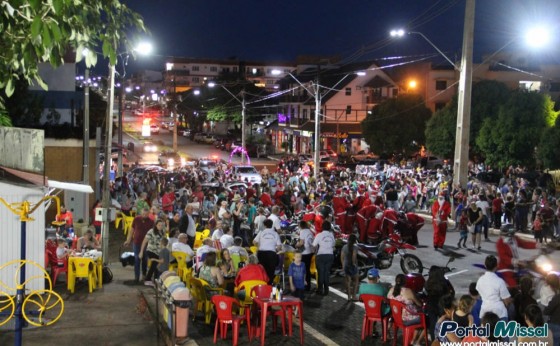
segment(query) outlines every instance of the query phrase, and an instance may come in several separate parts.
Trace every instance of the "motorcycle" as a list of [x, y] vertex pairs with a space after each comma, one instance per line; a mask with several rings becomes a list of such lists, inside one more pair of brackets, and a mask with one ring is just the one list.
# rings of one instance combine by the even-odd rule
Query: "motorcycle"
[[[372, 268], [382, 269], [386, 269], [392, 266], [395, 254], [400, 255], [400, 263], [401, 269], [405, 274], [412, 273], [417, 273], [421, 274], [423, 271], [423, 265], [420, 259], [415, 255], [407, 253], [407, 250], [414, 250], [417, 248], [403, 241], [398, 232], [395, 233], [383, 240], [377, 245], [370, 245], [362, 243], [357, 243], [358, 269], [360, 280], [364, 280], [367, 275], [368, 270]], [[335, 259], [333, 267], [336, 274], [343, 275], [343, 271], [342, 264], [340, 259], [341, 255], [342, 247], [346, 241], [340, 237], [335, 248]]]

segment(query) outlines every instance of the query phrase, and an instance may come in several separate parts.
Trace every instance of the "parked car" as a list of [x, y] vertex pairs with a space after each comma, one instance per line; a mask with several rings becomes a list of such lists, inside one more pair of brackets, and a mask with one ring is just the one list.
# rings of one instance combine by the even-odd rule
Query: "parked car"
[[179, 153], [171, 151], [164, 151], [166, 152], [161, 152], [158, 156], [158, 160], [159, 164], [165, 167], [171, 168], [180, 165], [184, 165], [182, 164], [186, 161], [179, 155]]
[[262, 180], [262, 177], [256, 169], [255, 167], [248, 165], [237, 165], [232, 168], [232, 174], [238, 179], [243, 182], [249, 182], [253, 184], [261, 184]]
[[191, 133], [192, 133], [191, 129], [185, 129], [181, 131], [180, 134], [185, 137], [191, 137]]
[[197, 143], [201, 143], [204, 142], [204, 138], [206, 137], [206, 133], [200, 132], [194, 134], [193, 141]]
[[212, 178], [214, 175], [214, 173], [218, 168], [219, 161], [217, 159], [209, 158], [200, 158], [198, 162], [198, 166], [200, 170], [207, 173], [208, 177], [208, 179]]
[[443, 166], [447, 164], [447, 160], [442, 159], [434, 156], [428, 156], [420, 158], [420, 164], [421, 166], [426, 168], [427, 169], [439, 169], [443, 167]]
[[216, 137], [215, 136], [211, 134], [207, 134], [204, 138], [202, 142], [206, 144], [212, 144], [216, 141]]
[[150, 127], [150, 133], [153, 134], [159, 134], [160, 129], [158, 125], [156, 124], [151, 124]]

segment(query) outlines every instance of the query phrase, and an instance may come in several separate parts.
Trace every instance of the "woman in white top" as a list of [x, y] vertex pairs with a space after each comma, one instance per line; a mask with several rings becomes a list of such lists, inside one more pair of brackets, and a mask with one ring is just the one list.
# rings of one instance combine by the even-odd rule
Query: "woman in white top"
[[306, 270], [306, 281], [305, 290], [310, 292], [311, 282], [311, 275], [310, 270], [312, 258], [314, 254], [314, 249], [313, 244], [314, 238], [313, 234], [309, 228], [308, 222], [304, 221], [300, 221], [299, 226], [299, 240], [297, 244], [297, 248], [303, 248], [302, 255], [302, 260], [305, 264]]
[[332, 231], [332, 227], [330, 221], [324, 221], [322, 225], [322, 231], [315, 238], [312, 245], [317, 249], [316, 264], [318, 275], [318, 281], [317, 294], [324, 295], [328, 295], [330, 279], [330, 272], [334, 259], [334, 252], [335, 240]]
[[264, 267], [269, 278], [269, 284], [272, 284], [275, 276], [275, 270], [279, 261], [277, 252], [281, 249], [282, 244], [279, 235], [273, 227], [273, 221], [267, 218], [264, 222], [265, 229], [258, 234], [254, 239], [254, 243], [258, 248], [257, 256], [260, 264]]

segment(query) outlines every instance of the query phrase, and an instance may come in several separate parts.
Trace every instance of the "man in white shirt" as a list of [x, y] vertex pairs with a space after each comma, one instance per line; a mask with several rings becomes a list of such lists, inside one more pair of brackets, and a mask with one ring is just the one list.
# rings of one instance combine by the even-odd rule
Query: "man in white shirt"
[[234, 244], [233, 231], [233, 229], [227, 226], [226, 226], [224, 227], [223, 228], [223, 234], [220, 238], [221, 248], [224, 249], [228, 248]]
[[186, 261], [187, 263], [191, 262], [195, 255], [194, 251], [192, 249], [187, 243], [188, 238], [186, 234], [184, 233], [180, 233], [178, 237], [178, 242], [174, 243], [172, 246], [172, 252], [181, 252], [186, 254]]
[[253, 243], [258, 247], [257, 255], [259, 262], [265, 269], [269, 278], [269, 284], [272, 284], [275, 274], [275, 269], [278, 264], [278, 257], [277, 252], [282, 248], [282, 244], [279, 235], [273, 227], [273, 222], [270, 218], [264, 221], [265, 229], [256, 236]]
[[297, 246], [301, 249], [303, 246], [302, 256], [302, 260], [305, 264], [306, 268], [306, 283], [305, 290], [310, 292], [311, 284], [311, 274], [310, 270], [312, 258], [314, 254], [314, 248], [313, 246], [314, 236], [308, 225], [307, 221], [300, 221], [299, 226], [299, 238]]
[[486, 312], [493, 312], [502, 320], [507, 321], [508, 317], [508, 312], [507, 307], [512, 301], [512, 299], [506, 285], [505, 281], [498, 276], [495, 272], [496, 271], [498, 262], [495, 256], [490, 255], [485, 258], [485, 266], [487, 270], [477, 281], [476, 288], [480, 295], [482, 302], [480, 313], [480, 317], [482, 318]]
[[203, 241], [203, 245], [197, 249], [196, 256], [196, 270], [198, 271], [202, 265], [204, 261], [206, 254], [210, 252], [217, 252], [217, 250], [213, 247], [212, 246], [212, 242], [211, 238], [205, 238]]
[[256, 210], [258, 214], [255, 218], [253, 222], [254, 224], [254, 232], [256, 236], [259, 233], [264, 230], [264, 222], [267, 218], [265, 215], [264, 208], [261, 207]]
[[273, 206], [271, 210], [271, 215], [267, 218], [273, 221], [273, 226], [272, 226], [278, 233], [281, 229], [281, 222], [279, 216], [278, 218], [279, 208], [278, 206]]

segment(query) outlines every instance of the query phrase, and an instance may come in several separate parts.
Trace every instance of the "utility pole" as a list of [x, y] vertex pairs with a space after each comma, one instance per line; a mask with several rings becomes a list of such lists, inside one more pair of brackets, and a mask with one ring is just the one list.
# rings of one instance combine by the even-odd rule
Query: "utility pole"
[[82, 176], [84, 185], [89, 185], [89, 130], [89, 85], [88, 81], [89, 77], [89, 69], [85, 69], [85, 73], [84, 100], [84, 108], [83, 131], [83, 172]]
[[[241, 144], [244, 151], [246, 151], [247, 150], [246, 145], [246, 105], [245, 94], [245, 90], [241, 90], [242, 103], [242, 144]], [[245, 154], [243, 151], [241, 154], [241, 161], [243, 165], [245, 162]]]
[[109, 72], [109, 80], [107, 113], [106, 118], [106, 137], [103, 182], [103, 197], [102, 201], [103, 209], [102, 234], [102, 244], [103, 260], [105, 264], [108, 261], [109, 249], [110, 208], [112, 207], [110, 191], [110, 177], [112, 162], [111, 150], [112, 144], [113, 111], [114, 101], [114, 93], [115, 65], [111, 64]]
[[118, 143], [119, 147], [118, 156], [118, 172], [117, 176], [124, 176], [123, 161], [123, 110], [124, 102], [123, 104], [124, 90], [124, 78], [120, 77], [120, 82], [119, 107], [118, 116]]
[[472, 64], [474, 33], [475, 5], [475, 0], [466, 0], [464, 29], [462, 53], [460, 76], [458, 95], [458, 107], [456, 137], [453, 171], [454, 169], [454, 182], [459, 183], [462, 188], [465, 188], [468, 181], [468, 170], [470, 126], [471, 104], [472, 80]]
[[320, 139], [320, 118], [321, 98], [319, 82], [319, 77], [317, 76], [314, 93], [315, 99], [315, 132], [314, 145], [315, 143], [314, 152], [314, 179], [317, 185], [318, 181], [318, 173], [320, 170], [320, 152], [321, 148]]

